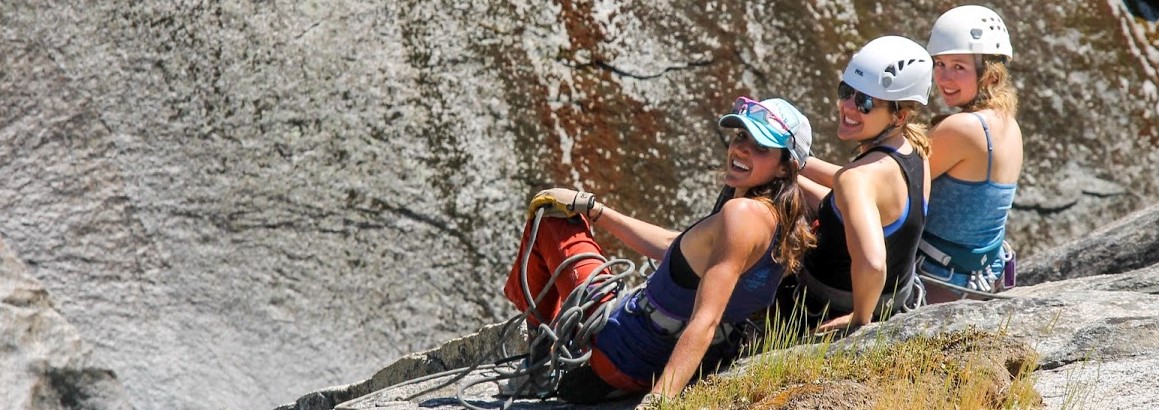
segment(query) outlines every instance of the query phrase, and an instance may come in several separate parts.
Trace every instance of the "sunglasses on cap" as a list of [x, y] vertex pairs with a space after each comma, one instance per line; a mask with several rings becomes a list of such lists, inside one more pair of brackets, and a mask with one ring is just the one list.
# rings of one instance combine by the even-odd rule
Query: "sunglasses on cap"
[[875, 98], [856, 90], [845, 82], [841, 81], [838, 86], [837, 90], [838, 98], [843, 101], [853, 97], [857, 110], [863, 114], [867, 114], [872, 111], [875, 105]]
[[[774, 135], [775, 139], [789, 142], [787, 146], [791, 147], [795, 144], [794, 135], [789, 126], [769, 109], [756, 100], [741, 96], [736, 99], [732, 109], [732, 113], [738, 115], [742, 115], [750, 119], [761, 123], [774, 133], [780, 135]], [[785, 133], [780, 132], [777, 127], [773, 127], [770, 121], [775, 122]]]

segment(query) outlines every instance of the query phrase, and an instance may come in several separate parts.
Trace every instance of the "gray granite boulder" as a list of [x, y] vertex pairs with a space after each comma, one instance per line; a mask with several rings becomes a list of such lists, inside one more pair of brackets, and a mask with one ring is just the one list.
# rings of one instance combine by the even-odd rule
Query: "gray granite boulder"
[[863, 338], [872, 340], [880, 333], [889, 337], [904, 338], [921, 333], [953, 331], [973, 327], [978, 329], [1004, 332], [1028, 343], [1040, 354], [1036, 385], [1049, 408], [1070, 407], [1082, 402], [1088, 408], [1113, 409], [1153, 408], [1159, 405], [1159, 397], [1153, 394], [1159, 387], [1159, 367], [1154, 366], [1159, 356], [1159, 264], [1120, 274], [1072, 279], [1019, 288], [1003, 293], [1015, 299], [982, 302], [969, 301], [929, 306], [863, 330]]
[[1104, 219], [1102, 227], [1069, 242], [1035, 255], [1018, 265], [1018, 281], [1025, 285], [1089, 276], [1121, 273], [1159, 263], [1159, 205], [1153, 205], [1116, 220]]

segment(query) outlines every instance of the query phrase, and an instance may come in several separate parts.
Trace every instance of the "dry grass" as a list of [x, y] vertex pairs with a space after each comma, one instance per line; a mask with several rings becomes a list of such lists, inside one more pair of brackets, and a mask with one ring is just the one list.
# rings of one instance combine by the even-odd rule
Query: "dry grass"
[[744, 373], [730, 377], [711, 377], [686, 391], [679, 400], [663, 404], [663, 409], [924, 409], [1010, 409], [1043, 408], [1042, 399], [1034, 388], [1033, 371], [1037, 365], [1038, 355], [1030, 347], [1003, 334], [971, 330], [928, 337], [916, 337], [896, 344], [880, 340], [861, 343], [861, 347], [833, 343], [832, 338], [801, 340], [783, 329], [771, 329], [762, 351], [769, 352], [755, 357]]

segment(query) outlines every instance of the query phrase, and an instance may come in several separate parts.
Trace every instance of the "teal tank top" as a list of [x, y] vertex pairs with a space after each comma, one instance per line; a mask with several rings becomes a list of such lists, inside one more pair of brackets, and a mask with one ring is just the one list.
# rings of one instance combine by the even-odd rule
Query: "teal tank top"
[[989, 253], [1000, 247], [1005, 235], [1005, 224], [1016, 193], [1017, 184], [1002, 184], [991, 181], [993, 146], [988, 126], [982, 116], [976, 113], [972, 113], [981, 121], [987, 142], [988, 156], [986, 180], [977, 182], [963, 181], [944, 174], [932, 181], [930, 198], [924, 236], [941, 249], [947, 247], [959, 249], [942, 249], [952, 256], [956, 253], [966, 252], [976, 254]]

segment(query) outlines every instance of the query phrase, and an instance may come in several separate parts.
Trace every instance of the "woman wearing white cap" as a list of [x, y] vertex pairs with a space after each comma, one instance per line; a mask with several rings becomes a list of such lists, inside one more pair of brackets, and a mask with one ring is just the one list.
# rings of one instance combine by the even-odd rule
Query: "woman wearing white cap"
[[[962, 110], [937, 121], [930, 132], [934, 152], [930, 156], [932, 185], [927, 224], [920, 249], [919, 270], [928, 291], [927, 301], [935, 303], [958, 299], [969, 293], [984, 295], [994, 291], [1008, 261], [1013, 258], [1013, 251], [1004, 246], [1005, 223], [1014, 198], [1023, 161], [1022, 133], [1015, 118], [1018, 102], [1006, 65], [1013, 55], [1009, 34], [1001, 17], [992, 10], [981, 6], [962, 6], [947, 11], [934, 24], [927, 47], [935, 62], [934, 77], [936, 88], [946, 105]], [[1003, 282], [1008, 286], [1014, 285], [1012, 268]]]
[[[592, 194], [559, 188], [542, 191], [530, 202], [529, 216], [546, 206], [548, 218], [542, 218], [534, 240], [529, 240], [533, 222], [528, 222], [519, 256], [505, 287], [505, 294], [519, 310], [535, 312], [528, 320], [533, 335], [540, 324], [556, 322], [564, 299], [599, 270], [601, 262], [588, 259], [565, 267], [564, 274], [552, 282], [552, 273], [574, 255], [603, 252], [590, 233], [592, 226], [604, 229], [644, 256], [662, 261], [643, 288], [622, 296], [603, 328], [595, 335], [590, 362], [578, 368], [564, 371], [558, 382], [558, 396], [571, 402], [593, 402], [620, 392], [651, 392], [649, 399], [676, 396], [696, 376], [725, 366], [739, 355], [735, 325], [772, 306], [777, 283], [800, 267], [804, 252], [816, 242], [806, 222], [807, 204], [797, 184], [798, 169], [808, 159], [811, 134], [809, 122], [795, 107], [780, 98], [756, 101], [741, 97], [735, 102], [733, 112], [720, 118], [719, 125], [736, 130], [727, 151], [724, 181], [733, 194], [718, 209], [680, 233], [632, 218], [597, 202]], [[546, 289], [547, 296], [533, 305], [527, 295], [538, 295]]]
[[818, 247], [805, 256], [804, 269], [795, 277], [797, 284], [787, 281], [779, 296], [782, 312], [804, 303], [809, 324], [818, 332], [856, 328], [899, 310], [919, 296], [914, 288], [913, 266], [919, 238], [922, 231], [929, 183], [928, 142], [924, 127], [914, 122], [918, 109], [926, 104], [931, 83], [932, 60], [923, 47], [903, 37], [887, 36], [872, 40], [850, 59], [838, 88], [838, 139], [857, 143], [858, 156], [842, 167], [814, 159], [802, 171], [802, 187], [818, 209]]

